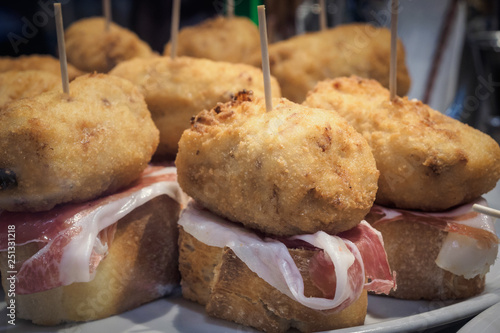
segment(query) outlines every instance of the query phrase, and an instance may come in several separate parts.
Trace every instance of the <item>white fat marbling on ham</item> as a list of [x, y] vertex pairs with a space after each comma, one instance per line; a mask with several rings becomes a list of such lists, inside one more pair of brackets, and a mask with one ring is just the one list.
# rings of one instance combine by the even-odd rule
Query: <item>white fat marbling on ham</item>
[[[279, 291], [307, 307], [318, 310], [334, 309], [339, 311], [348, 306], [358, 298], [363, 288], [365, 277], [362, 256], [356, 245], [347, 239], [336, 236], [329, 235], [321, 231], [311, 235], [293, 236], [292, 240], [300, 239], [319, 249], [323, 249], [333, 263], [336, 276], [335, 294], [333, 299], [313, 297], [305, 297], [304, 292], [304, 283], [302, 277], [285, 244], [277, 240], [269, 238], [262, 238], [253, 232], [239, 225], [228, 221], [212, 213], [191, 201], [181, 215], [179, 223], [185, 231], [207, 245], [222, 248], [227, 246], [257, 275]], [[363, 222], [371, 229], [369, 225]]]
[[408, 220], [429, 225], [441, 230], [448, 232], [435, 263], [441, 268], [457, 275], [461, 275], [468, 279], [486, 274], [496, 258], [498, 250], [498, 239], [496, 235], [494, 219], [490, 216], [472, 211], [473, 204], [487, 205], [486, 200], [481, 198], [473, 202], [445, 212], [431, 213], [394, 209], [374, 205], [372, 213], [383, 216], [376, 221], [373, 221], [373, 225], [390, 222], [397, 223], [398, 220]]
[[[76, 282], [88, 282], [93, 279], [98, 264], [107, 254], [116, 229], [116, 222], [136, 208], [160, 195], [167, 195], [184, 205], [186, 198], [176, 181], [176, 169], [172, 167], [148, 167], [139, 180], [129, 187], [115, 194], [89, 202], [81, 204], [65, 205], [44, 213], [12, 213], [4, 212], [0, 213], [0, 225], [16, 224], [17, 245], [32, 243], [37, 243], [40, 248], [36, 254], [18, 266], [16, 291], [20, 294], [29, 294], [67, 285]], [[0, 239], [2, 245], [7, 243]], [[38, 277], [34, 283], [33, 276]], [[0, 251], [7, 249], [2, 246]]]
[[455, 233], [448, 233], [436, 260], [436, 264], [441, 268], [457, 275], [462, 275], [467, 279], [471, 279], [478, 275], [484, 275], [489, 272], [490, 266], [493, 265], [496, 259], [498, 250], [498, 244], [495, 244], [489, 248], [481, 248], [478, 244], [478, 240]]
[[[490, 266], [494, 264], [498, 251], [498, 243], [494, 243], [489, 246], [477, 239], [468, 236], [453, 232], [449, 232], [436, 259], [436, 264], [443, 269], [451, 272], [457, 275], [462, 275], [467, 279], [471, 279], [478, 275], [484, 275], [489, 272]], [[495, 227], [494, 218], [484, 214], [476, 213], [474, 217], [456, 222], [457, 223], [486, 231], [495, 234]], [[472, 210], [472, 204], [457, 208], [456, 213], [466, 214]], [[474, 203], [487, 206], [487, 201], [483, 199]]]

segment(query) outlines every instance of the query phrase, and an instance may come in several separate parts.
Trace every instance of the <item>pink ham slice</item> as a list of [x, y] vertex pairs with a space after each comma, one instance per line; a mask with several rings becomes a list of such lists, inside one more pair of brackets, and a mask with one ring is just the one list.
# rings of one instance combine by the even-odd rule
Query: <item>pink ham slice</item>
[[357, 226], [357, 227], [341, 233], [338, 236], [349, 240], [355, 244], [359, 250], [363, 259], [365, 270], [365, 274], [369, 282], [365, 284], [365, 288], [371, 292], [379, 294], [388, 294], [392, 290], [396, 290], [396, 272], [391, 273], [384, 246], [382, 234], [364, 221]]
[[405, 210], [388, 208], [378, 205], [374, 205], [366, 218], [374, 226], [385, 223], [400, 221], [408, 221], [425, 224], [444, 231], [449, 232], [457, 233], [477, 240], [482, 247], [490, 248], [499, 242], [498, 238], [496, 235], [493, 220], [485, 215], [472, 211], [473, 204], [487, 205], [486, 200], [481, 198], [475, 201], [444, 212], [434, 212], [436, 213]]
[[[363, 221], [354, 231], [342, 236], [333, 236], [321, 231], [314, 234], [295, 236], [288, 239], [277, 239], [260, 236], [248, 229], [219, 217], [191, 201], [181, 215], [179, 223], [188, 233], [209, 246], [231, 248], [240, 259], [257, 275], [279, 291], [307, 307], [318, 310], [340, 311], [348, 306], [359, 297], [364, 287], [380, 292], [387, 291], [396, 284], [390, 271], [380, 234], [367, 223]], [[311, 278], [325, 294], [323, 298], [304, 296], [304, 280], [286, 248], [292, 244], [301, 247], [313, 248], [319, 250], [310, 267]], [[365, 285], [365, 270], [372, 281]], [[380, 243], [370, 246], [370, 242]]]
[[[160, 195], [165, 194], [182, 203], [184, 196], [176, 181], [176, 168], [153, 167], [149, 166], [143, 173], [140, 179], [129, 187], [115, 194], [84, 203], [64, 205], [47, 212], [39, 213], [26, 213], [0, 212], [0, 230], [7, 230], [8, 225], [15, 225], [16, 246], [32, 243], [38, 244], [39, 248], [38, 252], [26, 261], [16, 263], [17, 275], [16, 293], [20, 294], [30, 294], [77, 282], [87, 282], [93, 279], [97, 266], [106, 255], [114, 237], [117, 221], [139, 206]], [[7, 251], [7, 233], [3, 232], [0, 235], [0, 251]]]
[[487, 205], [487, 201], [481, 198], [475, 201], [444, 212], [432, 213], [395, 209], [374, 205], [366, 218], [376, 228], [380, 225], [388, 223], [397, 223], [401, 221], [424, 224], [447, 233], [435, 262], [437, 266], [456, 275], [460, 275], [470, 279], [478, 275], [484, 276], [493, 264], [497, 256], [499, 240], [495, 232], [494, 219], [489, 216], [472, 211], [473, 204]]

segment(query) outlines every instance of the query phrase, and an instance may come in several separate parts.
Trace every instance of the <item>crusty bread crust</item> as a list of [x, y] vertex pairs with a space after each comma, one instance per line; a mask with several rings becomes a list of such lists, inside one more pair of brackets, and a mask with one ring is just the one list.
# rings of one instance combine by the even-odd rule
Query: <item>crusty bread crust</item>
[[184, 232], [182, 227], [180, 227], [179, 236], [179, 269], [182, 279], [181, 278], [182, 293], [184, 298], [194, 301], [203, 305], [207, 304], [210, 298], [212, 281], [213, 281], [215, 268], [220, 262], [222, 258], [222, 252], [220, 248], [209, 246], [199, 241], [188, 233]]
[[467, 279], [440, 268], [435, 262], [447, 233], [427, 225], [408, 221], [397, 221], [377, 224], [373, 226], [382, 233], [385, 247], [391, 269], [396, 272], [397, 290], [392, 290], [390, 296], [405, 299], [445, 300], [467, 298], [481, 293], [485, 286], [485, 277], [477, 276], [471, 279]]
[[[181, 284], [184, 297], [206, 306], [206, 310], [209, 315], [253, 327], [266, 332], [284, 332], [291, 328], [296, 328], [303, 332], [327, 330], [359, 325], [363, 325], [367, 309], [367, 294], [364, 290], [359, 299], [346, 309], [337, 313], [314, 310], [304, 306], [278, 291], [255, 274], [228, 248], [219, 248], [206, 245], [184, 231], [181, 226], [179, 240], [179, 265], [182, 279]], [[314, 251], [299, 249], [289, 249], [291, 254], [304, 279], [306, 296], [320, 297], [323, 293], [313, 285], [308, 274], [309, 260], [314, 255]]]
[[[104, 318], [129, 310], [163, 296], [179, 282], [180, 277], [177, 267], [178, 260], [177, 241], [178, 234], [177, 223], [180, 210], [180, 205], [168, 196], [162, 195], [137, 208], [118, 222], [116, 233], [108, 254], [98, 266], [95, 278], [87, 283], [77, 283], [29, 295], [16, 295], [16, 305], [17, 317], [30, 320], [39, 325], [55, 325], [62, 322], [77, 321], [86, 321]], [[16, 257], [18, 261], [31, 257], [37, 250], [37, 244], [28, 244], [16, 248]], [[4, 288], [6, 287], [7, 266], [6, 253], [2, 251], [0, 259]]]

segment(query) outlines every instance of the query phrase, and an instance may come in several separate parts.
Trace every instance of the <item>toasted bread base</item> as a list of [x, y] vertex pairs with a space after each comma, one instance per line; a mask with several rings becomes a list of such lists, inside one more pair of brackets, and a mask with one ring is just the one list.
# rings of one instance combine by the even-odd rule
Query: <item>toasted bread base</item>
[[[364, 290], [359, 298], [347, 308], [339, 312], [323, 311], [314, 310], [304, 306], [278, 291], [251, 271], [229, 248], [219, 248], [206, 245], [184, 231], [181, 226], [179, 237], [179, 267], [182, 279], [181, 281], [183, 296], [206, 306], [206, 310], [209, 315], [253, 327], [266, 332], [284, 332], [293, 327], [303, 332], [328, 330], [359, 325], [364, 323], [367, 310], [367, 294]], [[310, 280], [308, 272], [309, 260], [314, 255], [314, 251], [299, 249], [289, 249], [291, 254], [304, 279], [305, 295], [315, 297], [322, 297], [322, 292], [315, 287]]]
[[[76, 283], [29, 295], [16, 295], [16, 312], [17, 318], [27, 319], [38, 325], [56, 325], [63, 322], [95, 320], [111, 316], [137, 307], [142, 304], [163, 296], [179, 283], [180, 277], [177, 267], [178, 261], [177, 239], [178, 235], [177, 223], [180, 210], [180, 205], [168, 196], [162, 195], [137, 208], [118, 222], [116, 233], [108, 254], [99, 265], [94, 279], [86, 283]], [[16, 247], [16, 258], [19, 262], [30, 257], [39, 249], [34, 243]], [[7, 267], [6, 252], [1, 252], [0, 257], [0, 267], [2, 274], [2, 284], [6, 287]]]
[[435, 262], [447, 233], [427, 225], [407, 221], [385, 222], [373, 226], [382, 233], [385, 248], [391, 269], [396, 272], [397, 290], [392, 290], [390, 296], [403, 299], [410, 299], [445, 300], [467, 298], [481, 293], [485, 287], [485, 276], [476, 276], [470, 280], [440, 268]]

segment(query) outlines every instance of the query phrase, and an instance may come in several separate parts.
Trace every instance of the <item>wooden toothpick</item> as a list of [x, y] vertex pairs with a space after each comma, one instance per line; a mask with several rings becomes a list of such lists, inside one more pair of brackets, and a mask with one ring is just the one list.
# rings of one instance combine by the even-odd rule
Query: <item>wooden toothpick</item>
[[106, 32], [109, 32], [112, 19], [111, 12], [111, 0], [103, 0], [102, 3], [104, 15], [106, 21], [105, 28]]
[[321, 31], [323, 31], [327, 29], [327, 20], [326, 11], [327, 13], [326, 7], [325, 0], [319, 0], [320, 8], [320, 27]]
[[226, 3], [226, 16], [229, 18], [233, 18], [234, 16], [234, 10], [235, 12], [234, 4], [234, 0], [227, 0]]
[[260, 34], [261, 53], [262, 61], [262, 66], [264, 82], [266, 108], [267, 113], [272, 110], [272, 100], [271, 81], [269, 60], [268, 49], [267, 31], [265, 9], [265, 5], [258, 5], [258, 18]]
[[59, 57], [60, 63], [62, 83], [64, 93], [69, 94], [69, 81], [68, 74], [66, 53], [65, 49], [64, 32], [63, 22], [61, 10], [61, 3], [54, 3], [54, 8], [56, 25], [57, 39]]
[[397, 35], [398, 13], [398, 0], [392, 0], [391, 7], [391, 43], [390, 66], [390, 76], [389, 81], [390, 99], [391, 101], [395, 98], [397, 89], [396, 70], [397, 72]]
[[173, 3], [172, 9], [171, 30], [171, 50], [170, 54], [171, 60], [175, 58], [177, 54], [177, 42], [179, 26], [180, 14], [180, 0], [174, 0]]
[[480, 213], [491, 216], [491, 217], [500, 218], [500, 211], [492, 208], [477, 204], [475, 204], [472, 206], [472, 210], [473, 210]]

